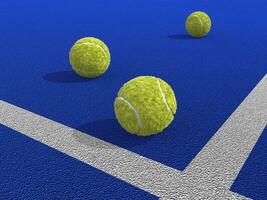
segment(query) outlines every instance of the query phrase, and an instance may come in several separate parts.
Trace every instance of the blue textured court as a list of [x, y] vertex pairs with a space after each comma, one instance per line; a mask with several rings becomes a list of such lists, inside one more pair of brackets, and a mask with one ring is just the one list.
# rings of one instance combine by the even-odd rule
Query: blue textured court
[[[150, 1], [134, 0], [122, 0], [112, 1], [98, 0], [56, 1], [10, 0], [0, 2], [1, 27], [0, 32], [0, 63], [1, 67], [0, 80], [0, 99], [118, 146], [178, 170], [184, 170], [210, 139], [264, 76], [267, 71], [267, 59], [266, 12], [267, 2], [263, 0], [204, 1], [158, 0]], [[58, 151], [6, 127], [0, 126], [0, 199], [156, 199], [159, 198], [130, 184], [111, 176], [100, 170], [87, 165]], [[134, 136], [125, 132], [116, 121], [113, 109], [113, 103], [118, 91], [123, 83], [139, 75], [152, 75], [162, 78], [172, 86], [178, 102], [178, 110], [173, 123], [161, 134], [146, 138]], [[94, 36], [102, 39], [109, 46], [111, 54], [111, 67], [101, 78], [90, 80], [80, 78], [72, 71], [68, 59], [69, 49], [76, 40], [87, 36]], [[261, 200], [267, 199], [267, 138], [266, 127], [230, 190], [250, 198]], [[187, 15], [196, 10], [203, 10], [209, 14], [213, 22], [212, 32], [206, 37], [201, 39], [193, 39], [186, 35], [184, 24]]]

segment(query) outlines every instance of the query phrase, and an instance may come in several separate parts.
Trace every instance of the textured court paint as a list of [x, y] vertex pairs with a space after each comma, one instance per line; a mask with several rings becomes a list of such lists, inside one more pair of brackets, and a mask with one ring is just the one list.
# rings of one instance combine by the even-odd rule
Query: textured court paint
[[[1, 45], [0, 52], [1, 64], [0, 83], [0, 99], [4, 100], [20, 107], [79, 130], [126, 149], [179, 170], [184, 170], [218, 129], [226, 120], [263, 76], [266, 72], [267, 61], [266, 57], [267, 37], [261, 34], [267, 31], [266, 20], [267, 0], [237, 0], [203, 1], [189, 0], [185, 1], [169, 0], [119, 0], [115, 1], [99, 0], [84, 1], [58, 0], [34, 1], [9, 0], [0, 2], [0, 14], [1, 18], [0, 41]], [[113, 109], [113, 102], [116, 97], [116, 93], [124, 82], [140, 75], [154, 75], [162, 78], [171, 84], [176, 94], [179, 107], [176, 117], [170, 127], [161, 135], [146, 139], [133, 136], [124, 132], [115, 119]], [[106, 41], [111, 51], [113, 58], [109, 71], [100, 78], [92, 81], [81, 79], [73, 73], [68, 61], [69, 49], [75, 40], [88, 35], [96, 36]], [[208, 36], [200, 40], [193, 40], [188, 37], [184, 28], [185, 16], [196, 10], [202, 10], [207, 12], [213, 20], [213, 28]], [[242, 181], [237, 183], [235, 191], [241, 194], [250, 181], [250, 176], [242, 176]], [[250, 194], [255, 193], [258, 199], [265, 199], [264, 193], [259, 192], [259, 188], [250, 187]], [[267, 171], [255, 169], [254, 173], [262, 177], [266, 176]], [[261, 181], [261, 191], [267, 191], [267, 181]], [[255, 159], [260, 160], [260, 154], [254, 153]], [[237, 190], [243, 187], [242, 192]]]
[[267, 123], [267, 74], [264, 77], [254, 90], [243, 102], [228, 119], [215, 135], [207, 144], [185, 170], [188, 175], [192, 175], [194, 179], [199, 181], [199, 183], [209, 183], [223, 187], [230, 188], [249, 155], [263, 131]]
[[232, 186], [231, 190], [235, 192], [237, 192], [249, 197], [255, 200], [259, 200], [264, 199], [267, 195], [267, 191], [265, 185], [267, 182], [267, 176], [265, 175], [267, 167], [267, 125], [262, 135], [253, 150], [242, 169], [233, 185]]
[[0, 199], [3, 200], [87, 200], [134, 200], [138, 199], [145, 200], [155, 200], [159, 198], [130, 185], [107, 174], [102, 171], [89, 166], [60, 152], [49, 147], [8, 128], [0, 125]]
[[[1, 49], [0, 98], [15, 105], [99, 138], [179, 170], [185, 169], [191, 161], [258, 82], [266, 71], [267, 61], [266, 57], [267, 37], [260, 37], [260, 33], [266, 31], [267, 26], [263, 26], [265, 10], [267, 4], [267, 0], [234, 0], [230, 5], [228, 0], [212, 1], [214, 0], [201, 1], [189, 0], [185, 1], [169, 0], [119, 0], [115, 1], [97, 0], [79, 0], [75, 1], [65, 0], [28, 1], [10, 0], [0, 2], [0, 9], [1, 23], [0, 36]], [[117, 123], [114, 116], [113, 103], [117, 93], [124, 82], [140, 75], [154, 75], [167, 81], [172, 87], [177, 97], [178, 109], [173, 123], [161, 134], [145, 139], [127, 134]], [[73, 73], [68, 60], [69, 49], [76, 40], [88, 35], [99, 37], [108, 44], [113, 59], [108, 72], [98, 79], [90, 80], [81, 79]], [[213, 28], [208, 37], [198, 40], [187, 38], [184, 23], [187, 15], [196, 10], [205, 10], [213, 20]]]
[[38, 115], [2, 101], [0, 101], [0, 123], [23, 134], [60, 151], [66, 154], [86, 163], [111, 175], [121, 179], [150, 193], [161, 196], [163, 192], [168, 192], [166, 187], [169, 181], [175, 176], [180, 175], [179, 171], [133, 153], [119, 147], [93, 137]]
[[231, 186], [257, 140], [266, 125], [267, 119], [267, 75], [262, 80], [230, 117], [187, 168], [183, 173], [128, 151], [75, 130], [2, 101], [0, 101], [0, 122], [6, 126], [22, 133], [36, 140], [82, 161], [107, 173], [164, 199], [195, 199], [212, 198], [221, 199], [225, 198], [234, 199], [242, 199], [246, 198], [229, 191]]

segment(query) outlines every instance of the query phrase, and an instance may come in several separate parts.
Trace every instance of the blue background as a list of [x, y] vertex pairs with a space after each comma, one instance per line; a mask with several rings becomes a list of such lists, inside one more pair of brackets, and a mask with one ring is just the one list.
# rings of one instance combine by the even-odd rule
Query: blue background
[[[114, 1], [100, 0], [59, 0], [33, 1], [8, 0], [0, 2], [1, 27], [0, 32], [0, 63], [1, 67], [0, 80], [0, 99], [4, 100], [51, 119], [127, 149], [174, 168], [183, 170], [266, 73], [267, 69], [267, 35], [266, 10], [267, 4], [266, 0], [236, 0], [202, 1], [188, 0], [184, 1], [178, 0], [118, 0]], [[113, 103], [117, 93], [122, 84], [138, 75], [154, 75], [167, 81], [174, 89], [178, 103], [178, 111], [174, 121], [162, 134], [147, 138], [143, 138], [127, 134], [118, 124], [113, 113]], [[107, 186], [115, 179], [83, 164], [17, 134], [1, 128], [3, 133], [0, 140], [1, 156], [1, 164], [9, 175], [15, 174], [19, 182], [8, 182], [4, 190], [10, 191], [14, 188], [30, 188], [36, 193], [54, 189], [52, 182], [47, 188], [18, 184], [26, 178], [13, 170], [19, 165], [25, 172], [24, 158], [28, 160], [34, 170], [44, 160], [33, 160], [35, 155], [49, 160], [42, 168], [51, 168], [57, 171], [57, 166], [50, 166], [54, 162], [61, 167], [76, 170], [77, 166], [108, 179]], [[109, 46], [112, 58], [112, 62], [108, 72], [98, 79], [86, 80], [78, 77], [71, 69], [68, 59], [69, 49], [76, 40], [86, 36], [93, 36], [101, 39]], [[267, 197], [267, 173], [261, 166], [266, 165], [267, 159], [263, 150], [266, 143], [266, 137], [262, 136], [233, 187], [239, 193], [260, 199]], [[191, 11], [202, 10], [209, 14], [213, 22], [212, 32], [206, 37], [199, 40], [188, 37], [183, 24]], [[10, 140], [18, 141], [17, 148], [35, 147], [40, 153], [32, 152], [25, 158], [22, 151], [17, 152], [20, 156], [13, 162], [12, 149], [8, 147]], [[71, 172], [50, 174], [50, 170], [44, 170], [42, 174], [44, 180], [49, 182], [51, 176], [62, 183], [62, 189], [67, 184]], [[73, 183], [78, 189], [73, 191], [74, 195], [79, 195], [84, 188], [79, 185], [79, 181], [87, 183], [91, 180], [77, 175], [77, 180]], [[86, 185], [95, 189], [102, 185], [97, 178], [96, 184]], [[133, 193], [127, 193], [129, 197], [139, 190], [125, 185]], [[261, 176], [261, 184], [256, 184], [256, 177]], [[117, 181], [118, 185], [111, 186], [120, 188], [124, 183]], [[110, 189], [103, 189], [104, 195], [109, 194]], [[33, 181], [38, 182], [41, 178], [33, 176]], [[140, 192], [144, 199], [148, 199], [147, 194]], [[247, 174], [252, 168], [256, 173]], [[247, 188], [248, 183], [255, 186]], [[22, 195], [16, 191], [13, 195]], [[100, 194], [99, 199], [106, 198]]]

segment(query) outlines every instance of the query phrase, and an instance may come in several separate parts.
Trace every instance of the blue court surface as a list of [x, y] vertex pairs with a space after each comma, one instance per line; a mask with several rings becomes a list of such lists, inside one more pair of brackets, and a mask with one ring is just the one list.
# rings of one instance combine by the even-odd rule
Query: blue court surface
[[[192, 0], [118, 0], [114, 1], [102, 0], [45, 0], [1, 0], [0, 5], [1, 26], [0, 31], [0, 102], [0, 190], [0, 199], [121, 199], [197, 199], [201, 197], [201, 188], [191, 195], [189, 190], [182, 190], [178, 182], [191, 188], [190, 181], [184, 183], [178, 174], [184, 174], [189, 177], [199, 177], [194, 169], [203, 162], [203, 171], [220, 169], [207, 179], [195, 178], [201, 183], [206, 184], [215, 191], [220, 188], [243, 199], [252, 199], [263, 200], [267, 199], [267, 79], [267, 45], [266, 0], [217, 0], [198, 1]], [[177, 98], [178, 108], [174, 121], [162, 134], [144, 138], [129, 134], [122, 129], [115, 118], [113, 104], [119, 89], [127, 81], [140, 75], [150, 75], [162, 78], [171, 85]], [[69, 50], [75, 41], [85, 36], [92, 36], [102, 39], [108, 46], [111, 53], [111, 65], [104, 75], [96, 79], [82, 79], [72, 71], [68, 58]], [[184, 25], [187, 16], [192, 12], [199, 10], [205, 11], [212, 19], [212, 29], [208, 36], [200, 39], [193, 39], [187, 35]], [[71, 129], [84, 134], [87, 139], [97, 138], [97, 142], [113, 146], [107, 152], [96, 145], [92, 151], [79, 146], [77, 151], [67, 150], [73, 144], [64, 131], [58, 132], [56, 126], [61, 126], [60, 130]], [[152, 177], [150, 165], [142, 164], [133, 170], [134, 163], [128, 155], [144, 159], [141, 163], [154, 162], [156, 172], [158, 166], [178, 175], [173, 183], [169, 177], [155, 173], [151, 180], [157, 180], [160, 186], [136, 177], [146, 173], [148, 177]], [[128, 161], [116, 163], [112, 158], [107, 163], [101, 164], [93, 160], [110, 158], [114, 152], [119, 156], [127, 155]], [[200, 152], [208, 152], [209, 149], [217, 149], [218, 154], [206, 154], [219, 159], [213, 164]], [[31, 116], [40, 117], [41, 122], [31, 123]], [[34, 126], [43, 127], [35, 137]], [[222, 195], [216, 199], [234, 199], [234, 195], [230, 197]], [[101, 152], [101, 156], [86, 157], [97, 151]], [[229, 178], [217, 182], [216, 175]], [[59, 142], [53, 146], [53, 132]], [[203, 191], [205, 198], [214, 196]], [[84, 157], [78, 155], [78, 151], [84, 153]], [[177, 189], [170, 190], [172, 183]], [[47, 133], [52, 137], [46, 141]], [[228, 155], [221, 159], [219, 155]], [[27, 120], [23, 121], [24, 112]], [[243, 120], [248, 120], [241, 127]], [[230, 136], [224, 137], [225, 131]]]

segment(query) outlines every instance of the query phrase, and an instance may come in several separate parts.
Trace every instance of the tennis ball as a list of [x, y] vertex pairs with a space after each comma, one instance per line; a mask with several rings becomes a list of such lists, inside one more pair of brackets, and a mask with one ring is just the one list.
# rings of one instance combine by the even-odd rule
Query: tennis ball
[[210, 32], [211, 26], [211, 22], [210, 18], [206, 13], [199, 11], [195, 12], [194, 12], [189, 15], [186, 21], [186, 29], [190, 36], [198, 38], [206, 35]]
[[131, 80], [124, 84], [122, 88], [118, 91], [118, 96], [115, 100], [114, 105], [115, 114], [117, 119], [119, 123], [124, 129], [130, 133], [135, 134], [141, 136], [149, 136], [163, 131], [173, 121], [177, 106], [176, 101], [175, 95], [171, 87], [164, 81], [158, 78], [151, 76], [141, 76]]
[[110, 53], [108, 48], [105, 44], [105, 43], [100, 40], [96, 38], [91, 37], [87, 37], [79, 40], [73, 45], [70, 51], [69, 56], [70, 63], [74, 71], [79, 75], [86, 78], [93, 78], [98, 77], [104, 73], [108, 68], [110, 64]]

